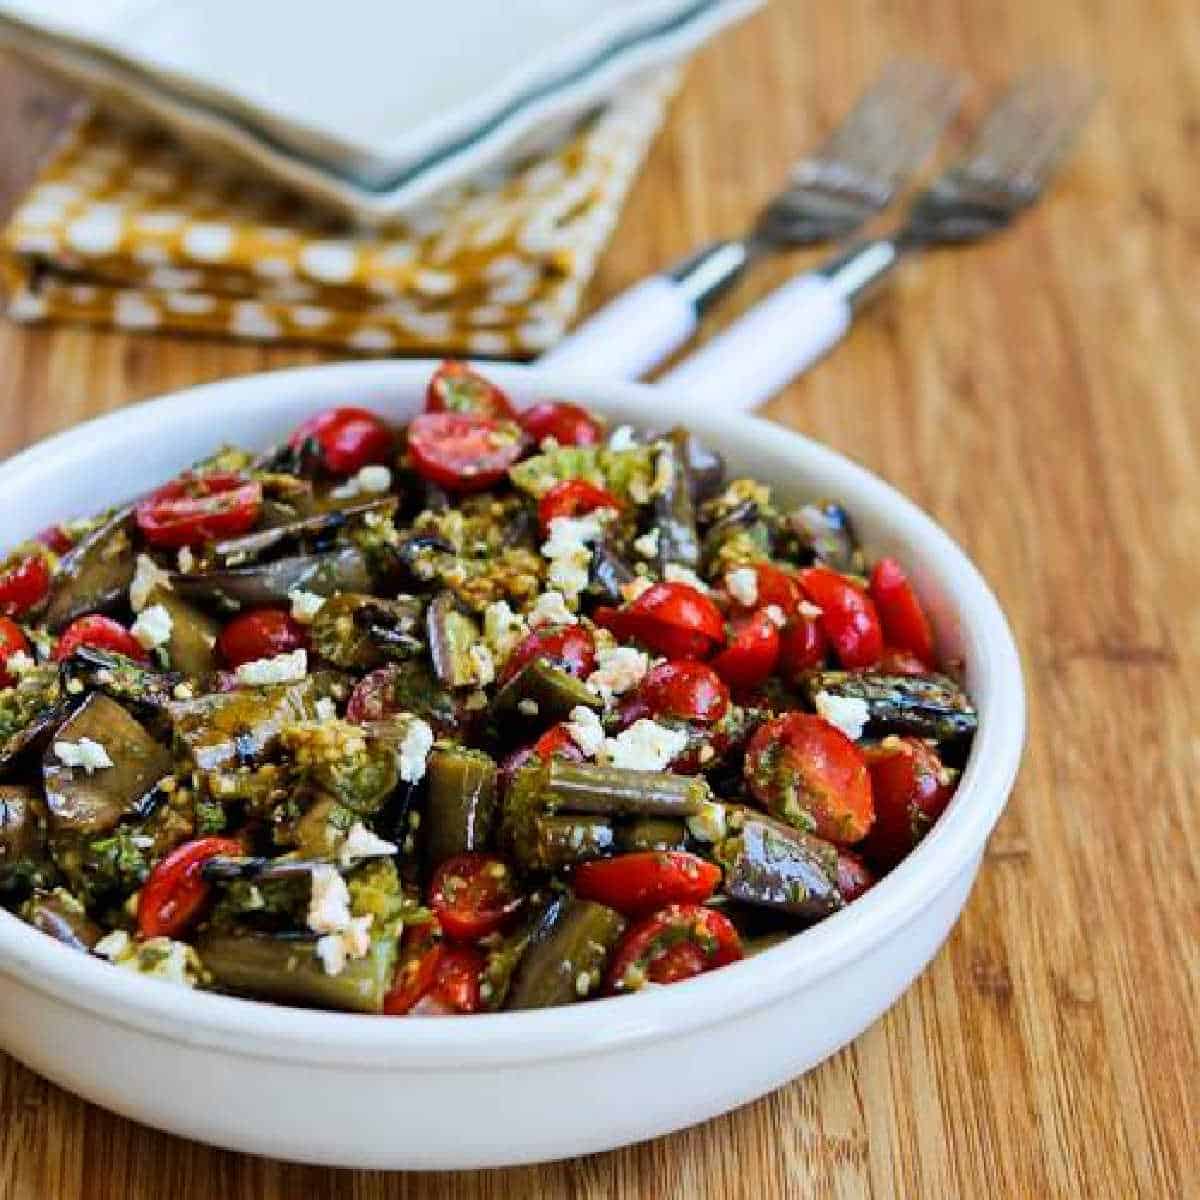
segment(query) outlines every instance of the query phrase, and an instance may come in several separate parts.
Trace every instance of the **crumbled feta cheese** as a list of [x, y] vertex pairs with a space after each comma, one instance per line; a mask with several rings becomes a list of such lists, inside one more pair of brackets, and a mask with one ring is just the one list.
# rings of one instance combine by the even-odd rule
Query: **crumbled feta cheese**
[[488, 604], [483, 613], [483, 630], [484, 638], [498, 660], [504, 660], [512, 650], [526, 635], [528, 631], [526, 620], [513, 611], [507, 602], [502, 600]]
[[687, 826], [691, 836], [701, 841], [715, 843], [723, 840], [726, 836], [727, 831], [724, 806], [718, 802], [704, 801], [699, 812], [687, 818]]
[[607, 705], [616, 696], [622, 695], [638, 685], [649, 669], [649, 658], [647, 654], [630, 646], [617, 646], [597, 651], [597, 667], [586, 679], [587, 686], [602, 697]]
[[360, 469], [356, 477], [359, 486], [362, 491], [373, 494], [380, 494], [390, 490], [392, 483], [392, 473], [388, 467], [381, 465], [367, 465]]
[[19, 650], [8, 656], [4, 663], [4, 669], [9, 675], [18, 676], [35, 668], [36, 664], [35, 660], [24, 650]]
[[337, 933], [331, 933], [322, 936], [316, 941], [315, 952], [322, 965], [322, 969], [326, 975], [335, 976], [340, 975], [345, 967], [347, 955], [345, 943], [341, 935]]
[[539, 705], [537, 701], [531, 698], [526, 698], [518, 701], [517, 708], [520, 713], [525, 716], [532, 717], [538, 715], [539, 709]]
[[725, 577], [725, 585], [731, 596], [741, 605], [745, 607], [754, 607], [758, 600], [757, 574], [753, 568], [744, 567], [729, 571]]
[[649, 771], [660, 771], [687, 748], [688, 736], [685, 731], [671, 729], [643, 717], [614, 738], [606, 740], [606, 748], [611, 764], [616, 767]]
[[637, 438], [633, 426], [626, 424], [622, 424], [614, 429], [609, 438], [608, 446], [611, 451], [622, 451], [635, 448], [637, 444]]
[[686, 584], [695, 588], [705, 594], [710, 590], [708, 586], [694, 571], [680, 564], [667, 563], [663, 571], [663, 577], [665, 581]]
[[764, 610], [766, 615], [771, 621], [775, 625], [779, 628], [783, 628], [787, 623], [787, 617], [783, 610], [779, 605], [772, 604], [767, 606]]
[[114, 930], [100, 939], [93, 948], [94, 953], [113, 962], [122, 957], [130, 950], [131, 940], [129, 934], [123, 930]]
[[602, 536], [604, 522], [614, 511], [610, 509], [601, 509], [582, 517], [556, 517], [550, 523], [550, 535], [541, 547], [541, 554], [551, 561], [547, 577], [552, 585], [567, 596], [577, 596], [587, 585], [591, 550], [589, 544]]
[[567, 733], [586, 757], [594, 758], [605, 748], [605, 734], [603, 726], [597, 714], [591, 709], [584, 706], [577, 706], [571, 710], [566, 728]]
[[468, 656], [471, 663], [475, 684], [479, 687], [485, 687], [495, 679], [495, 664], [491, 653], [486, 644], [482, 642], [476, 642], [469, 647]]
[[291, 604], [291, 615], [298, 623], [305, 624], [311, 623], [325, 603], [325, 597], [302, 589], [298, 589], [288, 593]]
[[346, 928], [351, 918], [349, 890], [342, 876], [332, 865], [318, 864], [312, 868], [310, 901], [307, 913], [307, 923], [310, 929], [319, 933], [336, 932]]
[[54, 753], [64, 765], [71, 768], [82, 767], [89, 776], [99, 769], [111, 768], [114, 764], [104, 746], [88, 737], [81, 737], [77, 742], [57, 741], [53, 744]]
[[861, 736], [870, 716], [868, 703], [860, 697], [842, 697], [821, 690], [815, 697], [815, 706], [819, 715], [844, 733], [850, 740], [858, 740]]
[[108, 934], [95, 945], [94, 952], [120, 968], [183, 986], [195, 988], [202, 974], [201, 962], [193, 947], [165, 936], [153, 937], [141, 942], [134, 942], [126, 931], [118, 930]]
[[652, 559], [658, 554], [659, 542], [659, 528], [654, 528], [634, 540], [633, 548], [637, 554], [646, 559]]
[[177, 562], [178, 568], [181, 573], [189, 573], [195, 568], [195, 557], [190, 547], [184, 546], [179, 549], [177, 553]]
[[156, 604], [141, 610], [129, 631], [145, 649], [151, 650], [168, 642], [172, 633], [173, 623], [169, 612], [162, 604]]
[[334, 701], [328, 697], [320, 697], [314, 706], [315, 710], [316, 718], [321, 721], [331, 721], [337, 719], [337, 710]]
[[397, 853], [398, 847], [393, 843], [378, 836], [360, 821], [355, 821], [348, 832], [339, 850], [339, 862], [344, 866], [348, 867], [359, 860], [376, 857], [386, 857]]
[[411, 717], [407, 729], [399, 747], [401, 780], [414, 784], [424, 777], [427, 757], [434, 741], [432, 730], [428, 724], [419, 718]]
[[325, 973], [329, 975], [337, 975], [343, 972], [347, 959], [365, 957], [370, 949], [370, 928], [373, 922], [373, 914], [349, 919], [345, 928], [325, 935], [318, 939], [315, 950]]
[[280, 654], [270, 658], [253, 660], [238, 666], [236, 674], [239, 682], [251, 685], [266, 685], [298, 682], [307, 676], [307, 654], [305, 649], [300, 648], [292, 652]]
[[170, 589], [171, 585], [168, 574], [162, 570], [146, 554], [140, 554], [136, 561], [135, 574], [129, 586], [130, 606], [135, 613], [140, 612], [148, 603], [151, 593], [158, 587]]
[[573, 625], [578, 623], [578, 617], [568, 609], [563, 596], [560, 592], [551, 590], [539, 595], [527, 617], [528, 625], [532, 630], [544, 625]]

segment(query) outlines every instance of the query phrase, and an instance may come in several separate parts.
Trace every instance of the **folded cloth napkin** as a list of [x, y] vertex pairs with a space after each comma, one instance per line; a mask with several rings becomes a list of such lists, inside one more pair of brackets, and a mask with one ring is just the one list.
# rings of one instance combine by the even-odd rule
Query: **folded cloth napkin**
[[635, 84], [544, 156], [447, 191], [389, 231], [347, 232], [307, 206], [260, 183], [226, 174], [158, 133], [121, 125], [90, 111], [66, 134], [0, 238], [0, 270], [9, 290], [9, 315], [20, 320], [64, 319], [112, 325], [127, 329], [184, 331], [269, 341], [300, 341], [364, 352], [425, 352], [518, 357], [534, 355], [555, 342], [567, 327], [676, 85], [676, 73], [668, 70]]

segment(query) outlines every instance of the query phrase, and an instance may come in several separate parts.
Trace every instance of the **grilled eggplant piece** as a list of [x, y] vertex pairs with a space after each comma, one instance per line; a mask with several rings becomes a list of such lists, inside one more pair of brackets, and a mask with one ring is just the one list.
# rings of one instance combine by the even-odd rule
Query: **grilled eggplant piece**
[[702, 559], [705, 571], [713, 573], [726, 566], [770, 558], [773, 545], [772, 527], [763, 515], [758, 504], [748, 499], [739, 503], [715, 521], [705, 533], [702, 546]]
[[593, 548], [589, 569], [589, 594], [596, 596], [610, 604], [618, 605], [624, 602], [622, 588], [634, 580], [636, 573], [608, 542], [599, 542]]
[[[172, 770], [172, 757], [120, 704], [104, 695], [94, 692], [61, 727], [43, 759], [43, 782], [52, 835], [57, 838], [67, 834], [89, 837], [110, 832], [124, 816], [135, 813], [144, 797]], [[84, 768], [65, 766], [54, 750], [59, 742], [77, 743], [84, 737], [103, 746], [114, 765], [88, 773]]]
[[180, 673], [156, 671], [122, 655], [83, 645], [62, 662], [59, 669], [64, 692], [69, 694], [75, 684], [81, 684], [84, 689], [103, 693], [119, 703], [149, 712], [162, 712], [174, 699], [174, 689], [184, 678]]
[[27, 786], [8, 785], [0, 787], [0, 891], [23, 889], [46, 880], [53, 874], [46, 852], [47, 815], [45, 806], [36, 790]]
[[308, 515], [301, 518], [216, 543], [213, 547], [213, 554], [226, 566], [235, 566], [258, 560], [267, 553], [277, 551], [285, 546], [329, 542], [352, 520], [373, 513], [390, 515], [398, 507], [395, 496], [358, 502]]
[[687, 453], [688, 432], [677, 427], [669, 433], [662, 443], [656, 468], [657, 475], [662, 483], [653, 505], [654, 527], [658, 532], [658, 564], [661, 572], [668, 564], [678, 564], [693, 569], [700, 565], [701, 554]]
[[218, 622], [178, 595], [171, 588], [159, 587], [152, 590], [147, 602], [150, 605], [163, 605], [171, 619], [171, 632], [166, 648], [170, 665], [175, 670], [192, 677], [203, 677], [217, 670], [215, 646], [222, 627]]
[[479, 642], [480, 632], [476, 623], [462, 608], [452, 593], [443, 590], [430, 603], [427, 613], [427, 636], [430, 653], [436, 676], [449, 687], [456, 689], [471, 686], [477, 682], [477, 671], [471, 656], [471, 649]]
[[44, 617], [47, 626], [55, 633], [82, 614], [109, 610], [123, 601], [135, 571], [135, 557], [130, 534], [134, 506], [127, 505], [118, 510], [65, 554], [60, 562]]
[[535, 659], [527, 664], [495, 695], [491, 710], [493, 717], [499, 722], [522, 719], [535, 720], [540, 723], [566, 718], [575, 707], [582, 706], [598, 710], [602, 708], [602, 700], [579, 679], [543, 659]]
[[419, 627], [421, 604], [412, 596], [388, 600], [369, 595], [346, 592], [327, 601], [316, 614], [310, 629], [313, 648], [324, 658], [337, 666], [348, 669], [369, 670], [391, 661], [413, 657], [424, 648], [416, 633]]
[[697, 504], [717, 494], [723, 485], [725, 476], [725, 465], [723, 457], [700, 441], [692, 434], [685, 432], [682, 448], [687, 466], [693, 502]]
[[505, 1008], [512, 1011], [549, 1007], [573, 1002], [585, 998], [598, 989], [606, 961], [625, 929], [626, 922], [618, 912], [603, 905], [566, 895], [555, 899], [542, 913], [513, 977]]
[[296, 555], [253, 566], [192, 574], [173, 573], [168, 577], [177, 595], [187, 601], [227, 612], [248, 608], [288, 605], [291, 591], [302, 590], [329, 597], [338, 592], [368, 593], [372, 585], [372, 576], [365, 553], [355, 546], [343, 546], [325, 553]]
[[849, 515], [841, 505], [831, 501], [820, 501], [805, 505], [788, 515], [785, 525], [797, 541], [800, 555], [821, 562], [840, 573], [863, 574], [865, 563], [857, 542]]
[[732, 899], [754, 905], [760, 905], [808, 920], [818, 920], [843, 907], [843, 901], [837, 886], [837, 849], [833, 845], [752, 810], [729, 809], [727, 817], [732, 833], [716, 847], [716, 856], [725, 868], [723, 892]]
[[804, 679], [803, 689], [808, 700], [815, 704], [816, 696], [822, 692], [842, 698], [857, 698], [866, 702], [870, 715], [865, 731], [871, 736], [882, 737], [892, 734], [905, 734], [947, 742], [958, 742], [973, 735], [978, 725], [977, 713], [964, 691], [953, 679], [939, 674], [917, 675], [893, 675], [831, 671], [813, 672]]
[[73, 949], [89, 953], [102, 938], [102, 930], [88, 917], [85, 907], [65, 889], [57, 888], [52, 891], [37, 891], [21, 907], [21, 916], [37, 929]]
[[434, 751], [427, 761], [428, 797], [423, 828], [425, 835], [425, 859], [430, 870], [456, 854], [484, 850], [490, 847], [496, 817], [497, 767], [489, 755], [478, 750], [454, 747]]
[[39, 754], [48, 737], [68, 715], [73, 704], [60, 685], [58, 670], [53, 664], [45, 664], [23, 675], [16, 686], [0, 691], [0, 772], [7, 770], [27, 752]]

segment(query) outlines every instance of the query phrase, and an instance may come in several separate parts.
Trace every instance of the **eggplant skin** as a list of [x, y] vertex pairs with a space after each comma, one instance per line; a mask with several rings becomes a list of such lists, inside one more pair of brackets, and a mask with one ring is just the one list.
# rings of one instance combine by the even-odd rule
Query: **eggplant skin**
[[80, 615], [109, 609], [123, 600], [135, 571], [135, 557], [130, 532], [133, 510], [132, 504], [117, 511], [64, 555], [59, 565], [51, 595], [43, 619], [49, 629], [56, 633]]
[[946, 742], [962, 741], [971, 737], [977, 729], [979, 716], [962, 687], [948, 676], [933, 673], [926, 675], [893, 675], [865, 672], [822, 671], [812, 673], [803, 681], [803, 691], [811, 704], [821, 692], [839, 697], [862, 699], [868, 706], [867, 733], [872, 736], [908, 735]]
[[302, 589], [323, 596], [332, 596], [338, 592], [370, 592], [373, 580], [365, 554], [355, 546], [345, 546], [324, 554], [307, 554], [281, 558], [266, 564], [195, 574], [172, 573], [169, 577], [173, 589], [182, 599], [228, 611], [249, 608], [290, 604], [289, 592]]

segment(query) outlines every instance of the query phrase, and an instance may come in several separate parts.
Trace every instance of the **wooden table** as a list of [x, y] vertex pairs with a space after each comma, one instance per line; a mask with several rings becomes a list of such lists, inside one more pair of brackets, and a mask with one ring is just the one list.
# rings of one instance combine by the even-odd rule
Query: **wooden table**
[[[1198, 762], [1200, 379], [1200, 31], [1193, 0], [1058, 0], [777, 3], [699, 56], [591, 292], [597, 301], [713, 235], [735, 230], [889, 55], [931, 53], [976, 75], [976, 103], [1030, 57], [1064, 57], [1103, 75], [1109, 89], [1072, 167], [1049, 202], [993, 244], [912, 264], [838, 352], [769, 407], [769, 415], [846, 451], [912, 495], [965, 546], [998, 591], [1022, 646], [1029, 687], [1030, 735], [1024, 769], [962, 920], [928, 971], [894, 1009], [841, 1054], [781, 1092], [708, 1125], [624, 1151], [544, 1167], [468, 1175], [402, 1176], [300, 1168], [211, 1150], [110, 1117], [6, 1061], [0, 1079], [0, 1196], [63, 1200], [142, 1196], [259, 1197], [794, 1196], [1179, 1196], [1200, 1194], [1200, 1007]], [[28, 330], [0, 325], [0, 450], [7, 452], [97, 412], [186, 384], [318, 357], [302, 351], [66, 329]], [[0, 74], [4, 196], [14, 198], [60, 118], [63, 104], [46, 85], [10, 67]], [[717, 321], [802, 265], [800, 257], [764, 268]]]

